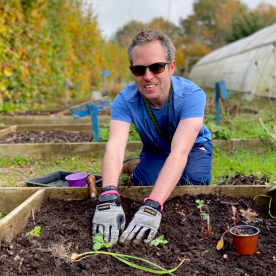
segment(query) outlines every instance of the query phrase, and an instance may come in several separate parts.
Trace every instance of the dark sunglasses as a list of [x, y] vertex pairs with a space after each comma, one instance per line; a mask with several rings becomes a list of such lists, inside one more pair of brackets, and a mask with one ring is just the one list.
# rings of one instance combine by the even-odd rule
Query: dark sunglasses
[[129, 68], [131, 71], [133, 75], [138, 76], [143, 76], [145, 74], [146, 70], [148, 67], [153, 74], [158, 74], [162, 73], [165, 69], [165, 66], [170, 63], [172, 62], [170, 61], [168, 62], [159, 62], [152, 64], [148, 66], [137, 65], [133, 66], [129, 66]]

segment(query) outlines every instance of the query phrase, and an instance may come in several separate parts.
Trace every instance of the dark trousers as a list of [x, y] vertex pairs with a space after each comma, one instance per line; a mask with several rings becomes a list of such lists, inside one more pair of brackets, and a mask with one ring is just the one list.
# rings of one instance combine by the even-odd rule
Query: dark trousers
[[[211, 141], [205, 141], [207, 142], [195, 143], [188, 156], [188, 160], [183, 173], [179, 181], [178, 185], [209, 185], [211, 181], [212, 158], [213, 150], [212, 146]], [[135, 186], [153, 186], [157, 179], [158, 175], [162, 168], [169, 154], [163, 152], [158, 149], [154, 148], [144, 148], [140, 156], [140, 162], [134, 170], [132, 180]], [[179, 166], [176, 163], [175, 166]]]

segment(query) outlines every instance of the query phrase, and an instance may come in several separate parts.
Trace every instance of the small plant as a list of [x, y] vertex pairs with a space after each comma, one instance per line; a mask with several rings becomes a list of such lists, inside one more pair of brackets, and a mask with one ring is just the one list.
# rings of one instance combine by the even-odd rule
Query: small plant
[[150, 246], [155, 245], [153, 246], [157, 246], [159, 245], [164, 248], [165, 248], [165, 244], [169, 242], [165, 240], [164, 239], [164, 235], [161, 235], [161, 236], [157, 238], [150, 242]]
[[[200, 214], [202, 230], [206, 236], [210, 235], [211, 233], [210, 221], [209, 214], [203, 211], [203, 207], [204, 209], [208, 209], [208, 207], [204, 205], [204, 201], [202, 200], [197, 199], [195, 202], [199, 205], [196, 207], [200, 209]], [[204, 232], [204, 221], [206, 221], [206, 223], [205, 227], [207, 230], [208, 231]]]
[[20, 155], [19, 155], [13, 159], [12, 164], [15, 165], [22, 165], [27, 164], [29, 163], [29, 159], [24, 157]]
[[[76, 262], [81, 260], [87, 256], [88, 255], [97, 254], [101, 254], [110, 255], [115, 258], [132, 267], [149, 272], [157, 274], [164, 274], [175, 275], [171, 272], [173, 272], [179, 268], [185, 260], [185, 259], [182, 260], [178, 266], [172, 269], [168, 270], [165, 269], [160, 266], [149, 261], [145, 259], [133, 256], [109, 252], [95, 251], [89, 251], [91, 252], [86, 252], [81, 254], [73, 253], [70, 258], [70, 262]], [[141, 261], [146, 263], [159, 269], [159, 270], [141, 266], [129, 261], [129, 259], [132, 259]], [[96, 234], [93, 239], [94, 244], [98, 243], [103, 244], [104, 244], [102, 235], [100, 234]], [[111, 244], [113, 243], [107, 243], [108, 247], [110, 247], [109, 244], [113, 245]], [[95, 241], [95, 239], [96, 235], [97, 237]], [[94, 250], [94, 245], [93, 248]]]
[[237, 211], [236, 207], [232, 206], [231, 205], [233, 216], [234, 217], [232, 217], [234, 221], [234, 227], [231, 228], [225, 231], [222, 236], [218, 243], [216, 249], [217, 247], [217, 250], [223, 249], [222, 248], [224, 244], [223, 238], [226, 233], [232, 230], [235, 230], [233, 231], [237, 234], [239, 234], [239, 232], [237, 228], [236, 227], [236, 211]]
[[32, 236], [35, 237], [33, 236], [40, 237], [40, 233], [41, 227], [40, 226], [36, 226], [34, 229], [27, 233], [26, 232], [26, 236]]
[[114, 244], [110, 243], [105, 243], [101, 234], [97, 233], [99, 234], [97, 234], [93, 237], [93, 241], [94, 245], [93, 246], [93, 250], [98, 251], [100, 249], [104, 248], [108, 248], [112, 246]]
[[0, 212], [0, 221], [2, 218], [2, 212]]

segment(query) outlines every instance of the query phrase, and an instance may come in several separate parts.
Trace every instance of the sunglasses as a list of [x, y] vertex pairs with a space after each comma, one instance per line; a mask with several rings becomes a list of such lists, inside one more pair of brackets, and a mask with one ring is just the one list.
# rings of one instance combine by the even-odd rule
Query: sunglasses
[[143, 76], [145, 74], [146, 70], [148, 67], [153, 74], [158, 74], [162, 73], [165, 69], [165, 66], [170, 63], [172, 62], [170, 61], [168, 62], [159, 62], [152, 64], [148, 66], [137, 65], [133, 66], [129, 66], [129, 68], [134, 76]]

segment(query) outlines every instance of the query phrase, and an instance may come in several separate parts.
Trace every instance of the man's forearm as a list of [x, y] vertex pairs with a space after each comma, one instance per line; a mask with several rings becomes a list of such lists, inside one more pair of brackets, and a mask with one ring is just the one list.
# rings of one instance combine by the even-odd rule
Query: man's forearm
[[182, 175], [187, 162], [188, 153], [182, 156], [178, 155], [180, 154], [175, 154], [171, 153], [168, 157], [158, 177], [150, 196], [151, 197], [157, 200], [163, 204], [167, 199], [177, 184], [179, 180]]
[[105, 187], [103, 186], [113, 185], [118, 186], [118, 181], [120, 173], [122, 169], [122, 167], [124, 155], [119, 152], [118, 148], [115, 147], [117, 146], [107, 144], [106, 149], [103, 160], [102, 169], [102, 186]]

